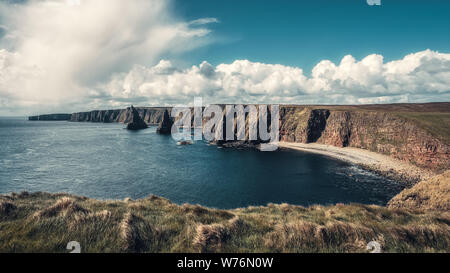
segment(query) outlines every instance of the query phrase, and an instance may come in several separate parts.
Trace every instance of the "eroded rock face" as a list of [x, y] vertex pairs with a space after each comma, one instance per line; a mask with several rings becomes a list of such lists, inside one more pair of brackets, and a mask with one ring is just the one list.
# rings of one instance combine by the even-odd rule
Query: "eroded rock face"
[[127, 125], [127, 129], [130, 130], [138, 130], [148, 128], [148, 126], [140, 116], [138, 111], [132, 106], [128, 109], [127, 117], [131, 120], [130, 121]]
[[353, 147], [365, 149], [375, 152], [385, 154], [404, 161], [412, 163], [418, 166], [438, 170], [447, 169], [450, 165], [450, 147], [442, 140], [435, 137], [412, 121], [390, 112], [381, 111], [329, 110], [329, 115], [325, 112], [306, 107], [285, 107], [281, 112], [281, 118], [280, 137], [282, 141], [308, 143], [312, 142], [340, 147]]
[[330, 111], [326, 109], [315, 109], [311, 111], [309, 121], [308, 119], [307, 141], [309, 143], [313, 143], [317, 141], [321, 136], [326, 127], [328, 116], [329, 118], [330, 112]]
[[[128, 123], [131, 121], [132, 115], [129, 114], [128, 108], [126, 109], [102, 110], [96, 110], [87, 112], [83, 112], [73, 113], [68, 121], [77, 122], [98, 122], [109, 123], [113, 122]], [[135, 108], [143, 119], [148, 125], [158, 125], [162, 118], [165, 110], [170, 110], [171, 108], [146, 107], [144, 108]]]
[[174, 123], [172, 118], [171, 118], [167, 109], [164, 112], [162, 119], [158, 126], [157, 131], [157, 133], [162, 134], [171, 134], [171, 130], [173, 123]]
[[[447, 142], [431, 134], [412, 120], [399, 116], [394, 112], [449, 112], [450, 103], [435, 103], [431, 104], [380, 105], [364, 106], [284, 106], [280, 106], [280, 140], [288, 142], [313, 143], [325, 144], [340, 147], [355, 147], [385, 154], [404, 161], [413, 163], [419, 166], [438, 170], [447, 169], [450, 165], [450, 147]], [[105, 110], [76, 113], [72, 114], [70, 121], [110, 122], [130, 123], [133, 117], [126, 108], [116, 110]], [[171, 108], [146, 107], [135, 109], [147, 124], [160, 124], [164, 118], [165, 111], [171, 111]], [[217, 144], [233, 145], [240, 146], [259, 142], [239, 141], [228, 141], [224, 143], [219, 140]], [[249, 139], [249, 125], [258, 128], [258, 121], [250, 121], [246, 115], [246, 127], [245, 131], [246, 139]], [[221, 135], [225, 137], [226, 129], [216, 131], [216, 138]], [[235, 135], [241, 135], [236, 129], [236, 122], [233, 129]], [[209, 119], [204, 117], [203, 124]], [[226, 105], [220, 105], [223, 109]]]
[[[266, 143], [270, 141], [270, 139], [264, 139], [260, 136], [259, 127], [259, 107], [256, 108], [256, 115], [252, 118], [249, 112], [246, 112], [244, 118], [242, 119], [244, 126], [239, 126], [236, 114], [232, 122], [232, 126], [230, 131], [228, 133], [227, 124], [227, 114], [225, 106], [223, 106], [223, 110], [220, 118], [218, 124], [218, 128], [214, 128], [215, 132], [213, 144], [214, 144], [226, 147], [234, 147], [249, 148], [256, 147], [262, 143]], [[270, 132], [271, 124], [271, 112], [270, 107], [267, 110], [267, 126], [266, 131]], [[230, 135], [234, 140], [227, 140], [227, 135]]]

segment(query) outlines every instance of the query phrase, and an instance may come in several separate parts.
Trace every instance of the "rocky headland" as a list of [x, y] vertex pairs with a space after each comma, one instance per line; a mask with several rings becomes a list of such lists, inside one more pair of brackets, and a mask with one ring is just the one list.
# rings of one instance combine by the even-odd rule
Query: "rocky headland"
[[[393, 173], [418, 183], [402, 191], [390, 201], [386, 207], [372, 205], [350, 204], [304, 207], [286, 204], [270, 204], [266, 206], [221, 210], [188, 204], [177, 205], [164, 198], [153, 196], [140, 200], [102, 201], [65, 194], [27, 193], [0, 195], [0, 219], [5, 230], [17, 232], [0, 233], [0, 252], [65, 252], [65, 245], [60, 244], [69, 240], [67, 230], [86, 247], [85, 252], [227, 252], [367, 252], [367, 243], [374, 240], [380, 244], [383, 252], [450, 252], [450, 178], [449, 165], [450, 103], [420, 104], [369, 105], [363, 106], [306, 106], [286, 105], [280, 107], [280, 131], [281, 147], [325, 154], [366, 166], [383, 174]], [[112, 122], [131, 123], [133, 118], [126, 109], [73, 113], [69, 121]], [[166, 113], [170, 112], [171, 108], [135, 108], [136, 112], [145, 123], [156, 125], [168, 129]], [[219, 145], [235, 147], [256, 145], [261, 142], [235, 141], [225, 142], [215, 141]], [[259, 126], [250, 123], [246, 117], [247, 126]], [[224, 134], [225, 130], [218, 130], [217, 135]], [[50, 236], [48, 226], [52, 227]]]
[[[415, 182], [428, 177], [432, 174], [441, 173], [450, 167], [450, 102], [440, 103], [404, 104], [346, 106], [280, 105], [280, 136], [281, 146], [300, 149], [311, 152], [323, 152], [328, 148], [328, 155], [338, 157], [332, 147], [345, 148], [338, 153], [345, 153], [355, 148], [383, 155], [403, 163], [419, 168], [424, 171], [415, 171], [411, 172], [397, 169], [400, 164], [393, 164], [391, 170], [384, 168], [378, 168], [376, 164], [367, 164], [367, 167], [384, 174], [391, 173], [395, 176]], [[168, 107], [133, 107], [134, 111], [128, 109], [101, 110], [73, 113], [68, 120], [74, 122], [118, 122], [127, 124], [132, 123], [137, 119], [136, 112], [143, 122], [141, 125], [158, 125], [158, 132], [168, 134], [174, 119], [169, 116], [172, 108]], [[225, 128], [216, 130], [216, 139], [213, 143], [227, 147], [255, 147], [262, 141], [224, 141], [218, 140], [220, 135], [225, 136]], [[251, 123], [247, 114], [245, 119], [246, 129], [245, 134], [248, 140], [250, 126], [259, 127], [258, 121]], [[59, 115], [43, 115], [49, 120], [55, 120], [68, 117]], [[226, 120], [225, 105], [220, 105], [223, 109], [221, 120], [223, 125]], [[322, 145], [320, 150], [308, 148], [304, 144]], [[233, 133], [237, 136], [236, 121]], [[31, 116], [29, 120], [40, 120]], [[203, 124], [209, 120], [204, 117]]]

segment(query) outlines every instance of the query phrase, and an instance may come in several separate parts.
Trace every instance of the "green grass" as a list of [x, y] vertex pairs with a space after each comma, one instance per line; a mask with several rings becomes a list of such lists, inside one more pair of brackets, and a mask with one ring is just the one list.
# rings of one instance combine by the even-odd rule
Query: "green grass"
[[435, 137], [443, 141], [448, 145], [450, 145], [450, 113], [444, 112], [437, 113], [423, 112], [401, 112], [395, 114], [408, 120], [412, 121]]
[[0, 252], [68, 252], [65, 247], [69, 241], [79, 241], [83, 252], [264, 252], [366, 252], [366, 246], [369, 241], [376, 240], [381, 244], [384, 252], [450, 252], [450, 212], [426, 212], [402, 209], [390, 209], [385, 207], [353, 204], [347, 205], [302, 207], [284, 204], [228, 210], [212, 209], [194, 205], [176, 205], [163, 198], [152, 196], [141, 200], [119, 201], [102, 201], [63, 194], [33, 193], [23, 193], [0, 196]]

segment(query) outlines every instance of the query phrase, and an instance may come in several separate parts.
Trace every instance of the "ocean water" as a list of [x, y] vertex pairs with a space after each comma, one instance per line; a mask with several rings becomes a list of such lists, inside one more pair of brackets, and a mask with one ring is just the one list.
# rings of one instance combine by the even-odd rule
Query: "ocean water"
[[29, 121], [24, 118], [0, 118], [0, 193], [31, 191], [66, 192], [101, 199], [143, 198], [151, 194], [159, 195], [179, 204], [190, 203], [220, 208], [231, 208], [272, 203], [286, 203], [304, 205], [345, 203], [386, 204], [389, 199], [402, 190], [402, 185], [361, 169], [351, 164], [320, 155], [288, 150], [279, 150], [275, 152], [262, 152], [252, 149], [221, 148], [199, 141], [187, 146], [178, 146], [171, 137], [156, 134], [156, 127], [136, 132], [124, 130], [124, 124], [117, 124]]

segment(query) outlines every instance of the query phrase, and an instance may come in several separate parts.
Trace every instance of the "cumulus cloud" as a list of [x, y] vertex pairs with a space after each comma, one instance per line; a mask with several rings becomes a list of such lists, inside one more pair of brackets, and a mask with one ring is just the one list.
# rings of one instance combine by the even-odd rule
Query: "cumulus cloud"
[[246, 60], [237, 60], [230, 64], [221, 64], [215, 67], [206, 62], [183, 70], [172, 65], [170, 61], [163, 60], [153, 67], [136, 66], [127, 73], [114, 76], [108, 85], [101, 88], [112, 97], [122, 99], [145, 98], [147, 104], [159, 105], [175, 102], [179, 103], [191, 100], [196, 96], [201, 96], [209, 103], [375, 103], [408, 102], [422, 101], [448, 100], [450, 89], [450, 55], [429, 50], [408, 55], [401, 59], [385, 63], [381, 55], [370, 55], [359, 61], [350, 55], [345, 56], [338, 65], [328, 60], [321, 61], [313, 69], [310, 77], [305, 76], [302, 68], [253, 62]]
[[9, 1], [0, 3], [0, 115], [79, 111], [92, 109], [124, 107], [130, 104], [147, 105], [171, 105], [181, 103], [192, 103], [195, 96], [202, 96], [205, 103], [293, 103], [302, 104], [323, 103], [344, 104], [439, 101], [450, 99], [450, 54], [427, 50], [408, 55], [401, 59], [385, 62], [382, 55], [372, 54], [358, 61], [349, 54], [336, 64], [328, 60], [320, 61], [307, 76], [301, 68], [274, 64], [269, 64], [240, 60], [227, 64], [212, 65], [206, 61], [188, 68], [178, 66], [167, 60], [161, 60], [161, 56], [182, 53], [210, 42], [208, 24], [220, 22], [214, 18], [202, 18], [192, 21], [182, 21], [172, 16], [167, 0], [28, 0], [14, 5]]
[[447, 93], [450, 89], [450, 54], [445, 54], [436, 52], [429, 50], [423, 51], [405, 56], [403, 59], [384, 63], [383, 56], [374, 54], [368, 56], [360, 61], [356, 61], [352, 56], [348, 55], [343, 58], [338, 66], [329, 61], [323, 61], [316, 65], [312, 72], [312, 78], [309, 80], [311, 89], [315, 91], [334, 92], [347, 92], [354, 95], [358, 93], [362, 96], [369, 96], [397, 95], [401, 93], [430, 95], [434, 94]]
[[12, 108], [21, 106], [26, 107], [43, 105], [56, 107], [63, 104], [67, 107], [71, 103], [84, 103], [89, 96], [99, 94], [93, 87], [109, 78], [111, 74], [130, 70], [133, 65], [140, 64], [146, 65], [155, 63], [164, 54], [178, 54], [209, 42], [205, 37], [211, 32], [202, 25], [213, 22], [212, 18], [200, 19], [196, 22], [186, 22], [178, 20], [170, 13], [169, 1], [160, 0], [29, 0], [19, 4], [10, 1], [0, 3], [0, 24], [1, 28], [0, 39], [0, 61], [0, 102], [2, 106], [8, 105]]

